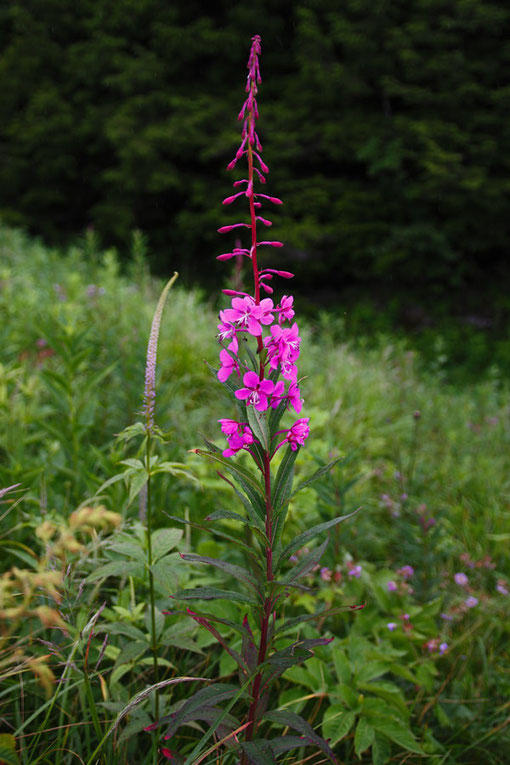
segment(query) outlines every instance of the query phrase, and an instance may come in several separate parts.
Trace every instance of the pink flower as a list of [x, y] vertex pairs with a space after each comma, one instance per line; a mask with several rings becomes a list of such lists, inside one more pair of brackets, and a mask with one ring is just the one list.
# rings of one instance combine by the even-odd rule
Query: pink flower
[[295, 380], [297, 376], [297, 372], [294, 362], [298, 359], [299, 355], [300, 340], [298, 326], [295, 322], [290, 328], [283, 328], [278, 325], [271, 326], [271, 335], [267, 337], [264, 341], [268, 354], [268, 358], [271, 369], [277, 369], [280, 364], [282, 376], [286, 379]]
[[229, 351], [233, 351], [233, 353], [237, 353], [239, 349], [239, 344], [237, 341], [237, 330], [234, 325], [227, 321], [224, 321], [223, 311], [220, 311], [220, 318], [221, 322], [218, 326], [218, 337], [221, 343], [225, 342], [225, 340], [230, 340], [232, 341], [228, 346]]
[[285, 386], [283, 381], [279, 380], [275, 385], [275, 387], [271, 397], [271, 408], [277, 408], [284, 398], [286, 398], [285, 390]]
[[361, 576], [362, 570], [362, 566], [360, 565], [354, 565], [351, 563], [347, 563], [348, 569], [348, 575], [349, 577], [360, 578]]
[[289, 296], [283, 295], [280, 301], [278, 321], [280, 325], [285, 321], [291, 321], [295, 314], [293, 307], [293, 296]]
[[326, 567], [324, 567], [320, 569], [320, 576], [323, 581], [330, 582], [332, 577], [332, 573], [330, 569]]
[[240, 370], [239, 365], [236, 359], [229, 354], [228, 351], [224, 349], [220, 351], [220, 360], [221, 366], [217, 374], [218, 378], [221, 382], [225, 382], [233, 371], [236, 371], [239, 376]]
[[309, 434], [310, 430], [309, 425], [308, 427], [309, 418], [303, 418], [296, 421], [288, 431], [285, 441], [289, 443], [293, 451], [297, 451], [298, 445], [304, 446], [304, 443]]
[[243, 382], [245, 387], [240, 389], [235, 392], [235, 396], [240, 400], [245, 400], [247, 405], [252, 404], [257, 411], [265, 411], [268, 407], [268, 396], [273, 392], [275, 385], [271, 380], [265, 379], [260, 380], [258, 375], [252, 371], [248, 371], [243, 378]]
[[292, 382], [289, 387], [287, 395], [287, 406], [291, 406], [295, 409], [296, 413], [300, 413], [302, 409], [303, 400], [300, 396], [300, 390], [296, 382]]
[[254, 298], [250, 296], [244, 297], [234, 297], [232, 300], [232, 308], [224, 310], [220, 315], [223, 320], [242, 330], [248, 331], [248, 333], [254, 336], [259, 336], [263, 333], [261, 324], [270, 324], [273, 320], [271, 312], [273, 308], [273, 303], [271, 299], [267, 298], [262, 301], [260, 305], [256, 305]]
[[387, 583], [387, 587], [388, 591], [392, 592], [397, 590], [398, 588], [397, 584], [396, 582], [391, 580]]
[[242, 423], [238, 423], [237, 421], [230, 419], [221, 419], [218, 421], [221, 425], [222, 432], [228, 436], [233, 434], [237, 432]]
[[222, 452], [224, 457], [229, 457], [234, 455], [241, 450], [252, 444], [254, 440], [253, 435], [249, 427], [243, 423], [238, 423], [237, 421], [228, 419], [223, 419], [218, 421], [220, 422], [222, 431], [227, 437], [228, 444], [228, 448]]

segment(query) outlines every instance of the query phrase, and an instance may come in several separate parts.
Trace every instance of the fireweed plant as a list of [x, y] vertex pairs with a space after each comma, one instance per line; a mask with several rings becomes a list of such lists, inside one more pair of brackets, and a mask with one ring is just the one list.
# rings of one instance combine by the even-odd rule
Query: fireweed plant
[[[249, 611], [239, 625], [214, 614], [187, 609], [185, 613], [210, 633], [238, 666], [239, 685], [220, 683], [203, 687], [174, 712], [158, 721], [152, 728], [167, 724], [166, 739], [170, 739], [181, 725], [196, 721], [208, 722], [210, 728], [184, 761], [197, 764], [225, 746], [222, 763], [275, 763], [280, 754], [312, 745], [331, 761], [336, 762], [332, 749], [303, 718], [288, 710], [270, 710], [271, 688], [287, 669], [314, 656], [313, 648], [329, 643], [333, 638], [323, 637], [293, 640], [289, 636], [302, 622], [314, 619], [318, 614], [284, 620], [282, 613], [284, 601], [292, 588], [307, 589], [298, 582], [318, 566], [329, 539], [295, 560], [295, 553], [348, 516], [336, 518], [310, 528], [284, 545], [284, 528], [290, 502], [299, 490], [326, 472], [336, 461], [319, 469], [293, 490], [294, 463], [309, 434], [309, 417], [299, 417], [290, 427], [282, 428], [279, 423], [287, 410], [301, 415], [302, 405], [297, 366], [301, 342], [294, 316], [293, 296], [285, 295], [275, 304], [270, 284], [274, 277], [292, 278], [291, 272], [258, 266], [259, 248], [282, 248], [282, 242], [259, 238], [259, 229], [273, 225], [260, 211], [263, 204], [281, 205], [281, 200], [256, 190], [266, 183], [268, 168], [261, 157], [262, 148], [255, 126], [259, 116], [256, 97], [261, 80], [259, 68], [260, 36], [252, 37], [246, 88], [247, 96], [238, 118], [242, 123], [241, 144], [227, 169], [232, 170], [244, 159], [247, 163], [247, 177], [234, 181], [235, 194], [224, 199], [224, 206], [247, 200], [249, 208], [249, 221], [222, 226], [218, 232], [227, 234], [247, 229], [251, 238], [246, 248], [237, 243], [233, 250], [217, 257], [221, 261], [242, 257], [250, 262], [253, 275], [253, 294], [225, 289], [232, 305], [219, 313], [220, 368], [214, 371], [235, 404], [238, 417], [219, 420], [227, 445], [223, 450], [206, 440], [206, 448], [193, 451], [219, 465], [219, 475], [231, 486], [244, 508], [244, 515], [218, 509], [205, 520], [244, 524], [248, 529], [248, 537], [235, 538], [220, 527], [214, 531], [244, 551], [249, 567], [245, 568], [223, 560], [191, 554], [181, 554], [187, 562], [215, 567], [240, 584], [231, 590], [202, 587], [176, 592], [174, 599], [203, 601], [223, 599], [239, 603]], [[222, 625], [239, 634], [239, 651], [222, 635]], [[292, 730], [292, 734], [272, 735], [274, 726]], [[180, 759], [180, 755], [165, 747], [162, 751], [169, 759]], [[343, 609], [337, 608], [320, 612], [321, 619]], [[240, 454], [248, 455], [254, 467], [247, 467]]]

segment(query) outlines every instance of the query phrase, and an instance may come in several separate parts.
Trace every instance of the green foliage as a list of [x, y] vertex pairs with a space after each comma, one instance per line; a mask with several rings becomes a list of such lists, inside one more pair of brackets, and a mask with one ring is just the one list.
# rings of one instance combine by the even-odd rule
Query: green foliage
[[500, 280], [505, 276], [508, 209], [509, 146], [506, 30], [510, 19], [510, 8], [501, 0], [480, 3], [475, 0], [413, 0], [406, 3], [316, 0], [279, 3], [277, 9], [267, 0], [241, 7], [228, 3], [168, 3], [158, 0], [122, 3], [89, 0], [70, 5], [62, 0], [13, 0], [2, 12], [0, 135], [4, 158], [0, 197], [1, 213], [9, 224], [25, 224], [54, 241], [93, 225], [107, 243], [125, 244], [135, 226], [147, 233], [161, 272], [177, 268], [186, 280], [217, 278], [219, 273], [209, 266], [217, 224], [210, 198], [223, 196], [217, 169], [227, 163], [234, 129], [235, 97], [224, 85], [236, 82], [244, 48], [256, 29], [262, 36], [267, 87], [264, 128], [271, 156], [278, 157], [275, 182], [285, 203], [277, 218], [289, 262], [296, 263], [301, 286], [319, 290], [363, 284], [376, 285], [381, 302], [386, 300], [387, 288], [397, 285], [402, 296], [419, 296], [426, 307], [431, 287], [435, 302], [453, 296], [465, 312], [466, 289], [476, 294], [481, 281], [492, 284], [501, 298]]
[[[303, 330], [302, 370], [314, 381], [301, 383], [314, 440], [297, 454], [279, 453], [277, 502], [287, 510], [287, 529], [282, 533], [280, 578], [290, 584], [284, 615], [274, 632], [275, 655], [266, 668], [277, 680], [267, 708], [308, 720], [316, 736], [326, 738], [340, 762], [384, 763], [397, 760], [465, 765], [472, 762], [506, 763], [509, 743], [508, 712], [509, 569], [508, 554], [508, 390], [500, 375], [452, 387], [437, 368], [424, 372], [420, 357], [402, 342], [384, 335], [365, 348], [339, 340], [343, 328], [325, 316]], [[114, 765], [130, 762], [153, 763], [151, 736], [142, 729], [153, 723], [154, 682], [143, 490], [136, 495], [138, 476], [147, 476], [142, 429], [135, 425], [141, 406], [146, 341], [160, 286], [149, 279], [139, 250], [135, 274], [120, 275], [114, 254], [95, 251], [89, 238], [62, 257], [14, 231], [1, 229], [0, 489], [22, 484], [0, 496], [0, 714], [7, 727], [1, 757], [12, 762], [69, 765], [80, 755], [87, 763], [104, 737], [103, 757]], [[241, 459], [239, 472], [226, 474], [223, 458], [211, 445], [219, 437], [217, 392], [203, 358], [214, 359], [214, 315], [197, 297], [176, 287], [162, 319], [156, 405], [157, 421], [165, 435], [156, 438], [151, 462], [154, 521], [152, 545], [161, 718], [179, 712], [190, 697], [208, 686], [202, 678], [218, 677], [233, 685], [241, 665], [250, 668], [250, 631], [241, 623], [261, 577], [251, 558], [256, 545], [264, 543], [259, 484], [247, 477], [248, 462]], [[281, 762], [301, 761], [312, 752], [286, 717], [266, 718], [253, 745], [257, 754]], [[184, 757], [218, 756], [209, 714], [180, 729], [167, 744]], [[231, 652], [221, 657], [215, 636], [186, 614], [186, 605], [211, 624]], [[244, 700], [219, 701], [226, 733]], [[208, 462], [186, 451], [197, 447], [199, 430], [205, 433]], [[207, 598], [181, 604], [171, 596], [183, 591]], [[321, 466], [336, 460], [333, 470], [306, 484]], [[330, 535], [319, 570], [310, 565]], [[289, 502], [291, 480], [305, 489]], [[224, 765], [233, 765], [235, 753], [226, 748]], [[454, 582], [458, 571], [467, 574], [467, 585]], [[409, 579], [401, 571], [405, 565], [415, 568]], [[201, 484], [186, 479], [190, 468]], [[336, 521], [356, 511], [353, 521]]]

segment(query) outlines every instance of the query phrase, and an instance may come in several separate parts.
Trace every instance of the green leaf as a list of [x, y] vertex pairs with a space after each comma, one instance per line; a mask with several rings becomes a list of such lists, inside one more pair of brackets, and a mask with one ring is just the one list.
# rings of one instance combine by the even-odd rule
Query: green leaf
[[[331, 640], [327, 638], [313, 638], [297, 641], [282, 649], [275, 652], [267, 659], [266, 664], [271, 669], [271, 680], [275, 679], [291, 668], [303, 663], [310, 659], [314, 656], [314, 648], [320, 645], [328, 644]], [[295, 680], [289, 672], [291, 681]]]
[[20, 765], [20, 761], [16, 749], [16, 744], [14, 736], [10, 734], [2, 733], [0, 736], [0, 762], [6, 765]]
[[388, 739], [382, 735], [376, 732], [375, 738], [372, 747], [372, 751], [373, 765], [385, 765], [389, 760], [391, 752], [391, 748]]
[[246, 406], [248, 422], [250, 427], [254, 435], [267, 453], [269, 450], [269, 432], [266, 412], [259, 412], [252, 406]]
[[337, 761], [331, 748], [327, 742], [314, 731], [310, 724], [298, 715], [288, 710], [278, 710], [276, 711], [266, 712], [262, 718], [270, 721], [295, 730], [305, 738], [304, 744], [314, 744], [336, 765]]
[[277, 761], [272, 748], [270, 742], [264, 739], [257, 739], [255, 740], [241, 743], [241, 747], [243, 751], [247, 756], [252, 765], [276, 765]]
[[182, 724], [195, 719], [204, 719], [196, 716], [196, 714], [208, 710], [208, 716], [211, 710], [217, 712], [221, 711], [215, 706], [220, 702], [231, 698], [239, 691], [238, 687], [231, 684], [223, 683], [215, 683], [201, 689], [187, 699], [177, 712], [165, 716], [159, 719], [153, 727], [159, 727], [164, 724], [168, 723], [167, 736], [171, 737]]
[[197, 529], [205, 531], [208, 533], [212, 533], [231, 542], [236, 546], [245, 550], [245, 552], [255, 560], [257, 560], [254, 554], [252, 547], [250, 547], [245, 543], [226, 533], [215, 528], [206, 526], [184, 519], [172, 516], [165, 512], [165, 514], [170, 520], [187, 525]]
[[276, 478], [273, 485], [272, 496], [273, 505], [275, 512], [281, 507], [289, 495], [292, 489], [294, 465], [299, 449], [293, 450], [288, 446], [279, 467]]
[[116, 668], [124, 664], [132, 663], [142, 656], [148, 648], [148, 644], [146, 642], [138, 641], [134, 641], [126, 644], [117, 657], [114, 666]]
[[355, 748], [355, 752], [361, 760], [361, 753], [367, 750], [372, 744], [374, 740], [375, 734], [374, 728], [370, 725], [364, 717], [361, 717], [358, 722], [356, 728], [354, 742]]
[[295, 496], [304, 488], [320, 478], [323, 475], [331, 470], [343, 457], [338, 457], [326, 465], [319, 468], [312, 474], [298, 485], [298, 486], [295, 490], [286, 501], [291, 501], [294, 496]]
[[241, 479], [243, 483], [247, 484], [263, 498], [263, 492], [259, 481], [255, 475], [249, 470], [241, 466], [237, 463], [216, 453], [209, 452], [199, 449], [195, 449], [194, 452], [212, 461], [217, 462], [222, 465], [226, 470], [232, 474], [235, 479]]
[[382, 698], [389, 704], [397, 708], [407, 720], [409, 713], [405, 699], [400, 689], [395, 685], [388, 681], [381, 681], [377, 683], [372, 682], [362, 683], [358, 681], [357, 686], [358, 690], [372, 693]]
[[244, 568], [240, 566], [232, 564], [222, 560], [194, 554], [187, 553], [180, 555], [182, 559], [191, 563], [210, 565], [228, 574], [236, 579], [245, 583], [253, 590], [259, 594], [258, 584], [255, 578]]
[[145, 436], [146, 432], [146, 426], [141, 422], [137, 422], [133, 424], [128, 426], [115, 436], [120, 441], [129, 441], [135, 437], [140, 436]]
[[305, 622], [337, 615], [337, 614], [362, 608], [359, 606], [344, 606], [328, 609], [323, 608], [314, 613], [291, 618], [282, 623], [281, 625], [276, 627], [274, 634], [280, 634], [301, 625]]
[[106, 632], [110, 635], [115, 635], [117, 634], [124, 635], [135, 641], [142, 641], [149, 642], [149, 636], [133, 625], [122, 622], [114, 622], [105, 624], [99, 625], [97, 629], [98, 632]]
[[94, 571], [86, 578], [86, 582], [94, 582], [110, 576], [117, 576], [124, 577], [130, 575], [135, 576], [139, 578], [143, 578], [144, 570], [143, 566], [139, 563], [132, 561], [121, 560], [117, 561], [113, 561], [102, 566]]
[[182, 537], [183, 533], [181, 529], [169, 528], [171, 529], [162, 528], [154, 531], [151, 538], [152, 546], [152, 554], [153, 562], [156, 563], [178, 544]]
[[160, 592], [166, 595], [171, 595], [175, 590], [178, 585], [177, 563], [177, 559], [180, 560], [179, 556], [172, 554], [161, 559], [150, 567], [156, 583]]
[[226, 520], [235, 520], [247, 525], [260, 531], [264, 531], [264, 526], [257, 517], [256, 522], [251, 514], [249, 518], [248, 518], [235, 512], [222, 509], [215, 511], [206, 517], [205, 521]]
[[324, 542], [302, 558], [289, 570], [281, 579], [281, 583], [292, 583], [305, 576], [311, 571], [312, 571], [319, 562], [327, 547], [329, 540], [329, 536]]
[[402, 725], [396, 721], [390, 718], [383, 719], [375, 716], [371, 721], [374, 728], [378, 731], [383, 734], [389, 739], [408, 751], [419, 754], [424, 755], [425, 753], [416, 740], [410, 729]]
[[146, 557], [145, 552], [141, 544], [137, 541], [126, 541], [123, 540], [119, 541], [114, 541], [108, 544], [107, 549], [124, 556], [128, 558], [132, 558], [141, 563], [145, 563]]
[[352, 673], [351, 664], [347, 656], [342, 648], [338, 647], [333, 649], [333, 660], [337, 676], [340, 683], [349, 683]]
[[337, 743], [347, 735], [353, 726], [356, 718], [355, 712], [351, 711], [346, 711], [342, 705], [334, 705], [330, 706], [325, 712], [322, 724], [322, 732], [325, 739], [330, 739], [330, 746], [335, 747]]
[[179, 591], [172, 596], [177, 600], [206, 600], [223, 599], [243, 603], [247, 603], [255, 606], [260, 604], [257, 601], [241, 593], [232, 591], [222, 590], [210, 587], [200, 587], [190, 590], [187, 589]]
[[144, 467], [143, 469], [135, 472], [132, 472], [127, 476], [129, 488], [128, 503], [128, 507], [140, 492], [147, 482], [148, 478], [148, 474]]
[[357, 682], [364, 684], [368, 683], [373, 679], [380, 677], [388, 672], [388, 663], [381, 661], [365, 662], [356, 673]]
[[317, 525], [300, 534], [296, 537], [284, 548], [279, 557], [275, 569], [276, 571], [284, 560], [303, 547], [305, 543], [319, 535], [321, 533], [335, 526], [351, 517], [357, 513], [359, 509], [347, 515], [335, 518], [329, 521]]

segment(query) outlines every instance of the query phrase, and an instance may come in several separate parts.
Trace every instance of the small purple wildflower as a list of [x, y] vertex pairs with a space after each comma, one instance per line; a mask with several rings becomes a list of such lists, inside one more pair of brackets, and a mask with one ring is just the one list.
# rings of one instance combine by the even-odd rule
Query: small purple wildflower
[[360, 565], [350, 565], [350, 567], [348, 563], [348, 575], [349, 577], [360, 578], [361, 576], [362, 570], [362, 566]]
[[406, 565], [402, 567], [396, 572], [405, 580], [410, 579], [414, 574], [414, 569], [411, 565]]
[[454, 575], [454, 580], [456, 584], [463, 587], [467, 586], [469, 581], [467, 576], [465, 573], [459, 572]]
[[320, 570], [320, 576], [322, 580], [326, 582], [330, 582], [332, 577], [332, 571], [328, 568], [323, 566]]
[[505, 581], [500, 579], [498, 581], [496, 585], [496, 591], [503, 595], [508, 595], [509, 593], [508, 587]]
[[390, 632], [394, 631], [397, 627], [398, 626], [397, 623], [393, 622], [389, 622], [387, 625], [387, 627]]
[[479, 601], [475, 596], [469, 596], [464, 602], [466, 607], [469, 608], [473, 608], [477, 606]]
[[387, 584], [387, 588], [389, 592], [393, 592], [397, 590], [398, 588], [398, 586], [396, 582], [392, 580], [390, 580]]
[[444, 642], [441, 642], [439, 646], [439, 653], [440, 655], [444, 655], [448, 650], [448, 643]]

